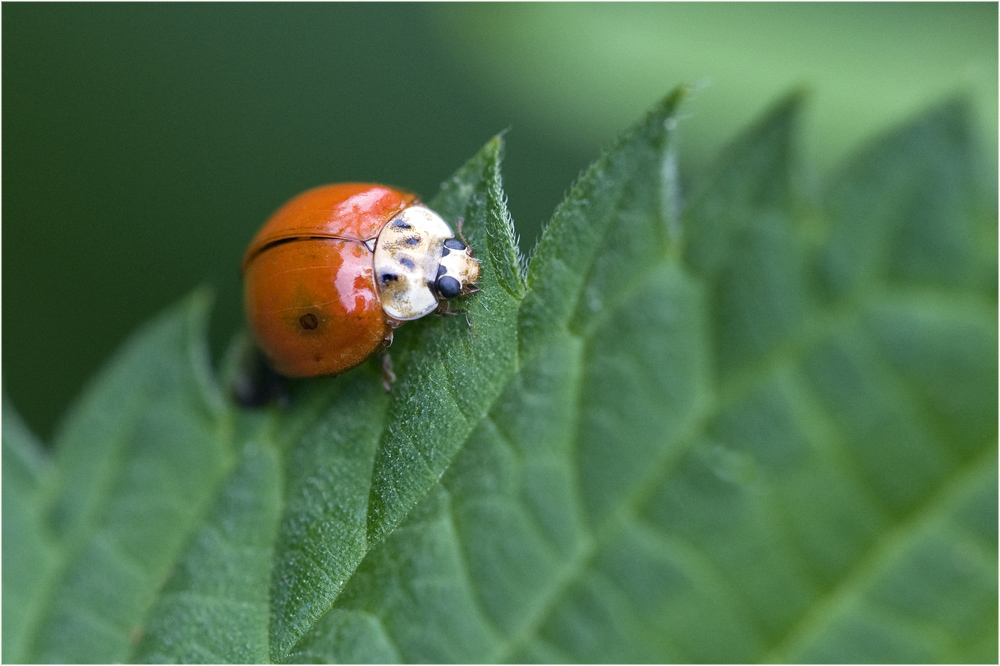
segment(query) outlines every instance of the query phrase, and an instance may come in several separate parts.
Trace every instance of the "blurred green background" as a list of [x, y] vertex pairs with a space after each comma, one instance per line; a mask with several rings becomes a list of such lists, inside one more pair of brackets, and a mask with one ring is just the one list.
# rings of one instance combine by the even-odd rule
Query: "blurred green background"
[[984, 155], [997, 176], [997, 4], [436, 4], [98, 4], [4, 4], [2, 10], [2, 213], [3, 387], [36, 432], [46, 438], [87, 379], [136, 326], [199, 284], [212, 284], [218, 297], [210, 335], [216, 359], [242, 321], [238, 267], [245, 244], [265, 218], [288, 197], [319, 183], [365, 179], [396, 184], [431, 198], [439, 184], [495, 133], [509, 128], [504, 173], [511, 211], [526, 250], [575, 178], [616, 135], [679, 82], [698, 84], [682, 132], [682, 177], [690, 183], [725, 141], [788, 90], [804, 85], [812, 92], [802, 146], [820, 176], [862, 140], [955, 91], [970, 92], [981, 125]]

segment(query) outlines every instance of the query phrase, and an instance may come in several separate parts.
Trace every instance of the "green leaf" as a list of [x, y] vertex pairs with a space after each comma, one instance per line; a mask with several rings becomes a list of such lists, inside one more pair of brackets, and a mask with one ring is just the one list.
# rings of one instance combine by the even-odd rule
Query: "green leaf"
[[[145, 616], [193, 529], [204, 520], [204, 511], [233, 462], [230, 411], [212, 381], [203, 342], [209, 300], [200, 292], [135, 335], [88, 389], [55, 437], [53, 466], [46, 485], [29, 488], [23, 475], [16, 471], [13, 502], [5, 495], [4, 517], [32, 518], [31, 539], [5, 539], [5, 566], [11, 552], [22, 565], [3, 569], [5, 591], [20, 584], [21, 575], [31, 576], [32, 589], [14, 633], [5, 634], [5, 660], [9, 640], [16, 644], [13, 660], [64, 662], [105, 662], [126, 660], [142, 631]], [[4, 453], [27, 447], [23, 430], [4, 418]], [[19, 606], [8, 606], [8, 614], [21, 615]], [[8, 490], [7, 464], [3, 487]]]
[[398, 379], [390, 395], [382, 390], [375, 361], [340, 377], [294, 383], [289, 407], [247, 412], [228, 405], [209, 373], [204, 350], [205, 297], [196, 295], [137, 335], [85, 395], [58, 436], [52, 461], [4, 403], [4, 659], [8, 661], [385, 662], [502, 662], [996, 661], [997, 655], [997, 210], [981, 188], [964, 104], [944, 104], [865, 149], [816, 202], [808, 197], [793, 139], [801, 100], [791, 96], [731, 145], [703, 185], [682, 207], [675, 155], [681, 90], [664, 100], [582, 175], [548, 225], [523, 274], [498, 172], [502, 146], [497, 137], [447, 181], [431, 206], [462, 225], [482, 264], [481, 292], [464, 303], [465, 316], [425, 318], [400, 329], [392, 353]]
[[4, 395], [3, 400], [2, 477], [3, 508], [2, 537], [4, 543], [2, 564], [3, 578], [3, 599], [7, 610], [2, 617], [2, 660], [6, 663], [26, 662], [28, 653], [27, 637], [43, 608], [45, 597], [39, 591], [52, 574], [56, 559], [55, 545], [49, 532], [45, 529], [41, 509], [51, 468], [40, 445]]

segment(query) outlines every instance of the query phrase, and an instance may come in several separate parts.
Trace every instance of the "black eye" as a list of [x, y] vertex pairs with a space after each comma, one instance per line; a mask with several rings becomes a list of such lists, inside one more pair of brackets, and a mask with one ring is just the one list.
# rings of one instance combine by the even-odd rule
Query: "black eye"
[[445, 299], [450, 299], [458, 296], [461, 291], [461, 286], [458, 280], [450, 276], [445, 275], [438, 279], [436, 284], [438, 293]]
[[444, 240], [444, 247], [445, 247], [451, 250], [461, 251], [466, 249], [466, 245], [459, 240], [454, 238]]

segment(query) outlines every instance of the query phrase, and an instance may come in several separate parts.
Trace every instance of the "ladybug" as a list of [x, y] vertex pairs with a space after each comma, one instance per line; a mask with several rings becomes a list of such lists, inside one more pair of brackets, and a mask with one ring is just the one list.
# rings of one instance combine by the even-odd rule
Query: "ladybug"
[[448, 313], [448, 300], [476, 292], [480, 267], [471, 250], [438, 214], [421, 204], [414, 194], [377, 184], [345, 183], [321, 186], [302, 193], [283, 205], [264, 225], [251, 241], [242, 263], [245, 310], [250, 329], [274, 370], [287, 377], [335, 375], [354, 367], [391, 343], [395, 327], [433, 312]]

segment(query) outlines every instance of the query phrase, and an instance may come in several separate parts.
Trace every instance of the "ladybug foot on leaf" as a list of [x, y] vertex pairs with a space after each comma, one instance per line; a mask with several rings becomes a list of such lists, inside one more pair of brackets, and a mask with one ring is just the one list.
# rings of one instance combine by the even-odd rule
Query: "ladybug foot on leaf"
[[436, 314], [442, 316], [457, 316], [464, 313], [464, 310], [451, 310], [449, 301], [440, 301], [434, 312]]

